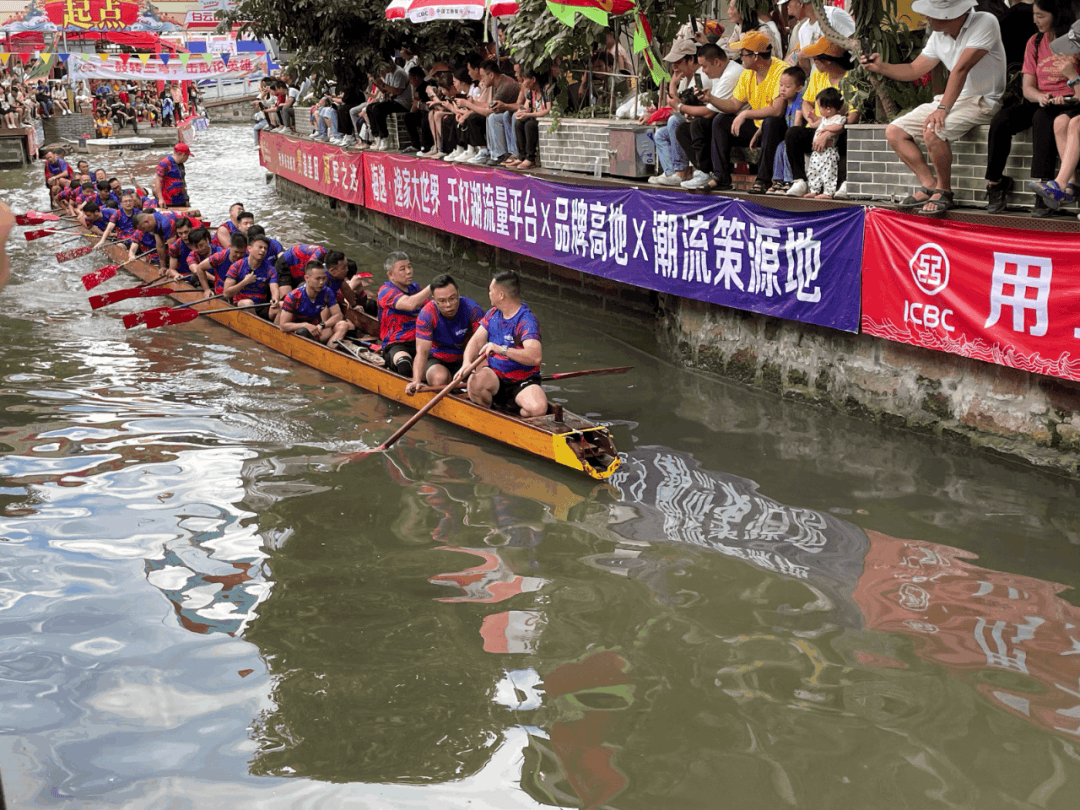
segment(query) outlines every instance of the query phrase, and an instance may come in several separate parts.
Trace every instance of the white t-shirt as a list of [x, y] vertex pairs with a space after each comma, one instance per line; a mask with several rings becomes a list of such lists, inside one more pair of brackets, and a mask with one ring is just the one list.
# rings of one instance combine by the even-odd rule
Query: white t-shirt
[[843, 114], [838, 114], [825, 118], [821, 118], [818, 123], [817, 128], [824, 126], [839, 124], [846, 124], [847, 116]]
[[991, 13], [974, 11], [969, 14], [955, 40], [943, 32], [935, 31], [928, 38], [922, 54], [931, 59], [939, 61], [950, 71], [955, 67], [963, 51], [970, 48], [986, 50], [986, 55], [971, 69], [958, 98], [981, 96], [993, 105], [999, 103], [1005, 90], [1007, 62], [1002, 41], [998, 20]]
[[[720, 77], [712, 80], [712, 85], [710, 92], [714, 97], [724, 99], [730, 99], [737, 84], [740, 76], [743, 70], [742, 65], [730, 59], [728, 63]], [[720, 112], [710, 105], [710, 109]]]

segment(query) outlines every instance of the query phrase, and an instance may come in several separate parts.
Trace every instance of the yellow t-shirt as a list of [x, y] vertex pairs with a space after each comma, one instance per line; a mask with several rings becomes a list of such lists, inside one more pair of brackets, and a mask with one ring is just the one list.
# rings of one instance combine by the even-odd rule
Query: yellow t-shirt
[[[820, 117], [821, 113], [816, 102], [816, 98], [821, 91], [828, 87], [835, 87], [839, 89], [842, 81], [842, 77], [833, 82], [825, 72], [818, 70], [814, 70], [811, 74], [803, 93], [803, 101], [813, 105], [815, 114]], [[850, 92], [844, 93], [842, 90], [841, 94], [844, 101], [850, 104]]]
[[[765, 79], [759, 83], [756, 71], [747, 69], [742, 72], [733, 93], [733, 98], [739, 101], [748, 102], [752, 110], [758, 110], [770, 105], [777, 95], [779, 79], [783, 72], [789, 65], [783, 61], [774, 57]], [[760, 128], [763, 120], [754, 120], [755, 125]]]

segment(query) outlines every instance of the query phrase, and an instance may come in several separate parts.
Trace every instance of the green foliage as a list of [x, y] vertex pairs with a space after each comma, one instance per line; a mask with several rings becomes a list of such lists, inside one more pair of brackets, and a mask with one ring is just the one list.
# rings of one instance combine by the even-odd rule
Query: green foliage
[[[883, 61], [891, 63], [904, 63], [912, 61], [921, 51], [925, 40], [925, 32], [921, 30], [910, 30], [905, 23], [888, 18], [877, 26], [860, 26], [858, 32], [868, 31], [873, 52], [880, 53]], [[864, 123], [885, 122], [889, 119], [880, 108], [867, 71], [857, 68], [845, 76], [842, 87], [844, 93], [851, 92], [853, 97], [852, 106], [862, 110]], [[885, 92], [898, 108], [898, 114], [902, 114], [921, 104], [931, 100], [933, 93], [930, 86], [912, 82], [901, 82], [881, 76], [881, 82]], [[891, 5], [895, 13], [895, 0], [891, 0], [887, 5]], [[868, 4], [862, 0], [855, 8]]]
[[372, 73], [381, 61], [404, 45], [412, 45], [426, 60], [451, 59], [473, 50], [482, 33], [480, 24], [464, 22], [438, 22], [415, 25], [406, 21], [386, 21], [384, 12], [389, 0], [242, 0], [236, 9], [220, 17], [226, 24], [245, 21], [241, 30], [259, 37], [273, 37], [285, 51], [295, 54], [290, 62], [305, 71], [311, 69], [342, 84], [350, 83], [361, 73]]

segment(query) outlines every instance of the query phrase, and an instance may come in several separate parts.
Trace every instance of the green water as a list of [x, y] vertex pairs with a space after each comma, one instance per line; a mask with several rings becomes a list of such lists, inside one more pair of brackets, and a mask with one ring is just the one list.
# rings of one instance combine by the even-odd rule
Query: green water
[[[548, 395], [609, 425], [627, 462], [619, 476], [603, 485], [456, 428], [425, 420], [389, 453], [346, 462], [346, 453], [380, 442], [408, 416], [403, 409], [312, 371], [205, 321], [156, 331], [124, 330], [118, 315], [145, 306], [133, 301], [91, 313], [78, 277], [102, 262], [91, 257], [60, 265], [42, 240], [13, 244], [15, 279], [3, 294], [0, 453], [0, 772], [10, 807], [237, 808], [361, 807], [864, 808], [1075, 808], [1080, 792], [1080, 517], [1074, 484], [924, 437], [896, 432], [683, 371], [550, 307], [535, 306], [544, 326], [547, 369], [635, 365], [628, 377], [571, 379]], [[201, 135], [188, 173], [196, 202], [216, 224], [239, 199], [283, 242], [333, 242], [378, 275], [386, 239], [343, 232], [333, 217], [287, 203], [266, 183], [245, 129], [217, 128]], [[46, 204], [36, 170], [0, 174], [3, 199], [19, 210]], [[449, 268], [416, 254], [419, 278]], [[487, 270], [451, 265], [475, 278]], [[119, 276], [98, 291], [127, 286]]]

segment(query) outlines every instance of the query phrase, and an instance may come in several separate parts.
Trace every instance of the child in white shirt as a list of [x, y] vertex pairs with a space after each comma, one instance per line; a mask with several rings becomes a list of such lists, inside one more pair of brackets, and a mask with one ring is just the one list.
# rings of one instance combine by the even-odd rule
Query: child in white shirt
[[807, 172], [809, 192], [803, 196], [821, 199], [831, 199], [837, 190], [839, 154], [836, 144], [846, 121], [846, 116], [842, 114], [843, 101], [838, 89], [829, 86], [819, 93], [816, 100], [821, 117], [814, 139]]

